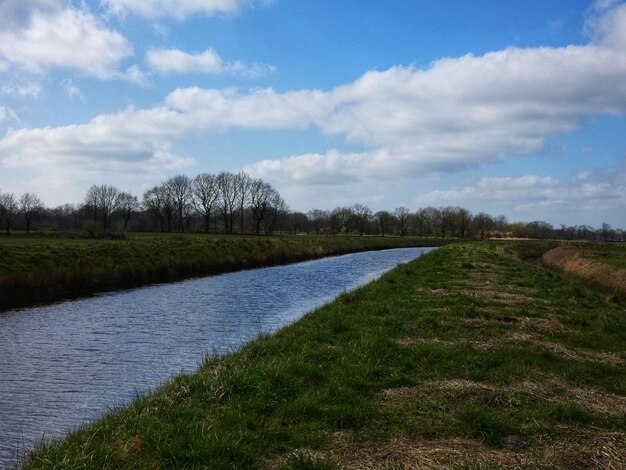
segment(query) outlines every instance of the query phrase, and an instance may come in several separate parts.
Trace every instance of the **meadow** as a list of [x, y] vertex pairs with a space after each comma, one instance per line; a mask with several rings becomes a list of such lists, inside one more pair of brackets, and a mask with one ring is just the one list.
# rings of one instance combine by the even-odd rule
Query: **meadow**
[[440, 240], [409, 237], [368, 237], [346, 236], [329, 237], [305, 236], [284, 236], [280, 237], [189, 234], [165, 234], [135, 233], [118, 240], [29, 236], [22, 234], [0, 237], [0, 309], [87, 295], [97, 292], [137, 286], [158, 282], [168, 282], [186, 278], [291, 262], [352, 252], [411, 246], [430, 246], [440, 244]]
[[274, 335], [262, 336], [231, 355], [207, 358], [195, 374], [176, 376], [169, 384], [75, 432], [56, 444], [44, 445], [29, 455], [24, 468], [270, 468], [295, 469], [374, 468], [624, 468], [626, 464], [626, 305], [623, 300], [543, 265], [538, 259], [555, 245], [541, 242], [486, 242], [450, 244], [398, 268], [359, 290], [345, 294]]

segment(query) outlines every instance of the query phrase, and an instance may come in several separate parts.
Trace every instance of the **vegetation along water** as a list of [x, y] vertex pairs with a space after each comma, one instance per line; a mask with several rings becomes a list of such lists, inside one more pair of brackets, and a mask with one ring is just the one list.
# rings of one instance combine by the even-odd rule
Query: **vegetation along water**
[[273, 265], [353, 252], [391, 248], [439, 245], [450, 240], [412, 237], [300, 236], [283, 236], [279, 237], [190, 234], [164, 234], [136, 233], [119, 240], [95, 239], [74, 239], [17, 235], [0, 237], [0, 308], [73, 297], [96, 292], [169, 281], [196, 276], [220, 273], [255, 267]]
[[234, 354], [207, 359], [196, 373], [181, 375], [159, 390], [52, 445], [43, 446], [28, 456], [25, 468], [342, 468], [436, 468], [623, 468], [626, 464], [626, 311], [623, 299], [605, 290], [595, 291], [574, 277], [546, 267], [538, 259], [555, 244], [534, 242], [488, 242], [451, 244], [396, 269], [366, 287], [344, 295], [273, 336], [262, 336]]

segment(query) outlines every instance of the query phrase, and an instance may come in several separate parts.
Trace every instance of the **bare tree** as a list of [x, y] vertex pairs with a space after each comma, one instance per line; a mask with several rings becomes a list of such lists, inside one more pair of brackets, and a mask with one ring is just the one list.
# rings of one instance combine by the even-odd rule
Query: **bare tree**
[[403, 237], [405, 236], [408, 228], [408, 221], [410, 213], [409, 209], [403, 206], [396, 208], [394, 212], [400, 233], [400, 236]]
[[309, 221], [306, 214], [296, 211], [297, 212], [292, 212], [288, 214], [288, 218], [289, 224], [292, 230], [294, 235], [297, 235], [300, 231], [306, 230], [308, 235], [308, 229]]
[[319, 235], [321, 230], [325, 226], [329, 223], [330, 213], [327, 211], [318, 209], [314, 209], [309, 211], [307, 215], [308, 218], [313, 225], [316, 235]]
[[272, 208], [272, 205], [275, 201], [275, 191], [270, 184], [266, 183], [260, 179], [254, 179], [250, 186], [250, 202], [251, 216], [255, 224], [254, 233], [259, 234], [264, 221], [268, 216]]
[[497, 216], [496, 216], [494, 220], [495, 227], [498, 231], [503, 232], [505, 232], [507, 228], [508, 223], [508, 219], [505, 215], [501, 214]]
[[602, 236], [602, 240], [605, 242], [609, 241], [612, 237], [610, 236], [612, 231], [611, 226], [607, 223], [603, 223], [601, 229], [600, 229]]
[[65, 204], [56, 207], [49, 212], [57, 229], [62, 230], [67, 230], [74, 226], [79, 226], [80, 212], [79, 208], [72, 204]]
[[383, 238], [385, 236], [385, 232], [389, 232], [393, 230], [393, 227], [395, 216], [388, 211], [382, 210], [384, 211], [378, 211], [374, 216], [377, 222], [380, 227], [380, 233]]
[[243, 234], [244, 232], [244, 210], [246, 205], [249, 201], [252, 182], [253, 181], [247, 173], [243, 172], [239, 172], [233, 176], [234, 182], [236, 189], [236, 193], [239, 206], [238, 208], [240, 219], [240, 233]]
[[11, 222], [13, 218], [18, 211], [18, 203], [14, 197], [13, 193], [0, 193], [0, 223], [4, 221], [6, 228], [6, 233], [9, 234], [10, 232]]
[[359, 203], [355, 203], [351, 208], [352, 212], [352, 219], [359, 231], [359, 235], [362, 236], [366, 228], [372, 217], [372, 213], [371, 209], [367, 206]]
[[414, 219], [417, 230], [418, 237], [423, 237], [427, 233], [428, 221], [428, 214], [427, 209], [421, 208], [415, 213], [415, 217]]
[[154, 186], [154, 187], [144, 192], [143, 199], [143, 208], [153, 215], [155, 222], [155, 229], [163, 231], [165, 230], [165, 216], [164, 212], [165, 204], [165, 195], [162, 186]]
[[454, 211], [455, 226], [457, 234], [460, 238], [465, 238], [468, 236], [471, 229], [472, 216], [470, 212], [465, 208], [457, 207]]
[[118, 196], [117, 207], [118, 211], [122, 218], [123, 226], [122, 231], [125, 232], [127, 228], [130, 219], [133, 213], [137, 212], [140, 208], [140, 204], [137, 197], [127, 192], [121, 192]]
[[329, 215], [329, 222], [332, 234], [334, 237], [338, 233], [340, 233], [343, 227], [342, 222], [343, 219], [341, 215], [342, 208], [337, 206]]
[[99, 185], [92, 185], [88, 190], [85, 197], [85, 206], [91, 213], [94, 221], [97, 225], [98, 220], [99, 208]]
[[484, 239], [487, 233], [495, 227], [495, 223], [492, 217], [484, 212], [480, 212], [475, 216], [473, 220], [473, 224], [475, 228], [475, 233], [477, 232], [481, 239]]
[[44, 208], [44, 204], [39, 197], [32, 193], [27, 192], [22, 195], [19, 200], [19, 210], [23, 217], [27, 234], [29, 233], [33, 222], [40, 215]]
[[185, 232], [185, 221], [189, 212], [192, 195], [192, 182], [190, 178], [184, 175], [178, 175], [169, 179], [164, 183], [172, 202], [174, 211], [176, 215], [176, 229], [181, 232]]
[[348, 234], [351, 230], [354, 217], [353, 209], [349, 207], [337, 207], [332, 211], [331, 215], [333, 227], [333, 234], [342, 232], [343, 230]]
[[455, 208], [451, 207], [443, 207], [438, 209], [439, 221], [439, 234], [442, 239], [445, 238], [446, 234], [454, 231], [454, 222]]
[[274, 190], [271, 197], [269, 215], [265, 220], [264, 225], [266, 235], [270, 235], [277, 229], [280, 222], [289, 211], [287, 204], [277, 191]]
[[238, 218], [239, 212], [239, 201], [238, 186], [234, 174], [223, 172], [218, 175], [217, 179], [219, 191], [218, 205], [224, 221], [224, 233], [233, 233], [234, 221]]
[[219, 194], [219, 189], [217, 177], [213, 174], [203, 173], [196, 176], [192, 182], [192, 193], [193, 195], [192, 202], [196, 211], [203, 217], [205, 233], [209, 232], [211, 214], [218, 198]]
[[100, 215], [102, 219], [103, 230], [107, 230], [109, 228], [111, 215], [118, 209], [118, 197], [120, 192], [116, 187], [103, 184], [101, 185], [92, 185], [89, 189], [85, 198], [85, 204], [92, 210], [94, 217], [94, 221], [98, 223], [98, 215]]

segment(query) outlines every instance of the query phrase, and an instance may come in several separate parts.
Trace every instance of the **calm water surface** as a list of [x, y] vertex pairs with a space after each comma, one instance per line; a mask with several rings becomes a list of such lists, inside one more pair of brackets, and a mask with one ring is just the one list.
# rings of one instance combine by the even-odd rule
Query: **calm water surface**
[[375, 279], [398, 264], [416, 258], [432, 248], [408, 248], [353, 254], [284, 266], [259, 269], [99, 295], [91, 298], [63, 302], [52, 305], [0, 313], [0, 467], [14, 465], [18, 457], [40, 440], [57, 437], [78, 425], [95, 420], [111, 407], [129, 402], [139, 393], [145, 392], [170, 378], [175, 372], [195, 370], [205, 354], [231, 352], [260, 333], [273, 332], [298, 319], [307, 312], [331, 300], [343, 291], [350, 290]]

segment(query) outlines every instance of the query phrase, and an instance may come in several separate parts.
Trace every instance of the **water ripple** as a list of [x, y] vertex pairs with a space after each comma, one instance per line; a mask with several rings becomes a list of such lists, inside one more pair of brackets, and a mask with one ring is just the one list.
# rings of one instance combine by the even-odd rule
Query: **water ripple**
[[18, 455], [44, 438], [54, 438], [83, 423], [95, 420], [110, 408], [130, 401], [138, 394], [153, 389], [173, 375], [182, 371], [194, 371], [206, 353], [226, 353], [234, 350], [260, 333], [274, 332], [341, 293], [371, 281], [398, 264], [413, 259], [430, 249], [426, 248], [409, 248], [354, 254], [277, 267], [259, 269], [99, 295], [92, 298], [63, 302], [48, 306], [0, 313], [0, 467], [15, 464]]

